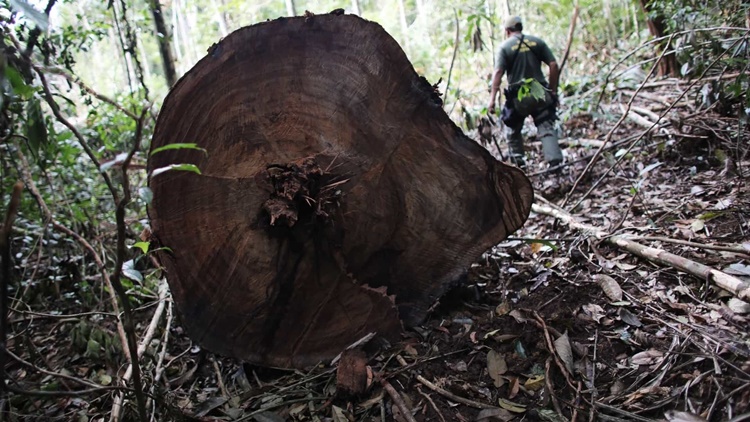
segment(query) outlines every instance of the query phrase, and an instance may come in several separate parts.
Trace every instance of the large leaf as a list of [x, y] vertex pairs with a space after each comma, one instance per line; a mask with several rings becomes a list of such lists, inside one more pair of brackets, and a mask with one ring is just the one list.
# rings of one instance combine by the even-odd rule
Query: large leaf
[[9, 0], [12, 8], [23, 13], [25, 17], [34, 22], [41, 30], [46, 31], [49, 24], [49, 20], [47, 15], [37, 10], [26, 1], [24, 0]]
[[34, 156], [39, 158], [39, 153], [42, 148], [46, 148], [48, 141], [48, 135], [45, 121], [40, 102], [37, 98], [32, 98], [27, 105], [27, 118], [25, 128], [26, 136], [28, 140], [28, 146]]

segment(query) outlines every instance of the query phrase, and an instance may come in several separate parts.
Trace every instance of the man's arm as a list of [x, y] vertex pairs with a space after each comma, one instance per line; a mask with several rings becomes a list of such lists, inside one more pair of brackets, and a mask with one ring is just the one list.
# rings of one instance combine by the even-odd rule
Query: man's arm
[[552, 93], [556, 95], [559, 81], [559, 67], [556, 61], [553, 60], [548, 63], [549, 69], [549, 87]]
[[491, 88], [491, 96], [490, 101], [488, 107], [488, 114], [494, 114], [495, 110], [496, 100], [504, 71], [504, 70], [501, 66], [495, 70], [492, 81]]

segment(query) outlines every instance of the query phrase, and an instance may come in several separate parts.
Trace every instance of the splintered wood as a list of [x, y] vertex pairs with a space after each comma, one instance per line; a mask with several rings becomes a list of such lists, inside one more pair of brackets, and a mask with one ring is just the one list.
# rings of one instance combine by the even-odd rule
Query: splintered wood
[[[355, 341], [374, 331], [379, 339], [398, 342], [403, 326], [421, 323], [436, 300], [465, 273], [471, 263], [526, 222], [533, 199], [532, 185], [520, 170], [497, 162], [487, 151], [464, 135], [443, 110], [439, 92], [417, 73], [397, 43], [378, 25], [355, 16], [329, 14], [295, 18], [283, 18], [240, 29], [213, 46], [208, 54], [172, 88], [160, 113], [151, 146], [152, 150], [171, 144], [194, 143], [199, 147], [161, 150], [149, 158], [149, 172], [174, 166], [149, 178], [154, 197], [149, 209], [154, 241], [165, 248], [158, 253], [183, 322], [194, 341], [211, 351], [258, 364], [285, 367], [305, 367], [330, 360]], [[193, 164], [201, 172], [178, 171], [180, 164]]]

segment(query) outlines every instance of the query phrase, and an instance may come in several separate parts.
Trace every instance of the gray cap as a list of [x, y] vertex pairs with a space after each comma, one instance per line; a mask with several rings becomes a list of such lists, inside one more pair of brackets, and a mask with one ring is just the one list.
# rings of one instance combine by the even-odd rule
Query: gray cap
[[505, 28], [508, 29], [516, 29], [522, 26], [522, 21], [520, 17], [518, 16], [513, 16], [506, 19], [505, 24]]

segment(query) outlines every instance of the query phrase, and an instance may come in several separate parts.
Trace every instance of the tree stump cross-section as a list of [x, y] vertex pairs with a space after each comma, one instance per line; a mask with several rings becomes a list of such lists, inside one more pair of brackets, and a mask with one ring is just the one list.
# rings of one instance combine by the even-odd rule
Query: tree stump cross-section
[[[496, 161], [487, 151], [464, 135], [443, 110], [439, 94], [415, 70], [396, 41], [378, 25], [355, 16], [327, 14], [295, 18], [283, 18], [239, 29], [212, 47], [207, 55], [177, 82], [163, 103], [151, 145], [152, 150], [174, 143], [195, 143], [205, 151], [183, 148], [158, 151], [149, 157], [149, 184], [154, 196], [149, 211], [154, 241], [167, 248], [158, 253], [184, 326], [196, 342], [211, 351], [261, 365], [304, 368], [335, 357], [348, 345], [372, 332], [387, 340], [398, 341], [403, 327], [421, 323], [434, 303], [482, 253], [520, 227], [527, 219], [534, 196], [530, 182], [520, 170]], [[195, 164], [202, 174], [185, 171], [153, 171], [177, 164]]]

